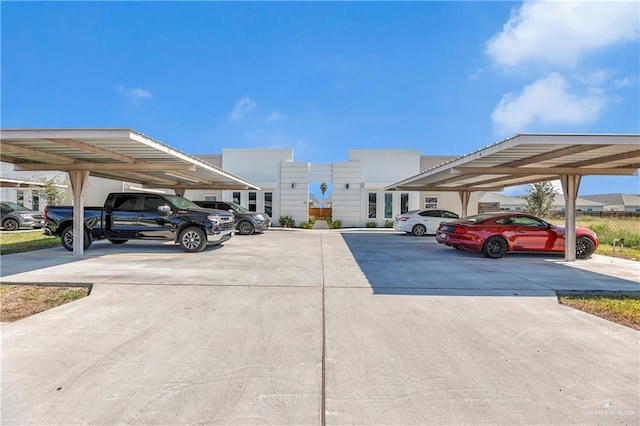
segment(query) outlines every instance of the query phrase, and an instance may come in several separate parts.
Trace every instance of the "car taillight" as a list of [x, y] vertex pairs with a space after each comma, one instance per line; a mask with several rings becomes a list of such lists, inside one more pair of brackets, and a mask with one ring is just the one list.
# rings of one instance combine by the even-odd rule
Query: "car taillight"
[[406, 217], [400, 217], [399, 216], [398, 221], [406, 221], [410, 218]]
[[454, 232], [456, 234], [464, 234], [466, 232], [466, 228], [458, 227], [457, 226]]

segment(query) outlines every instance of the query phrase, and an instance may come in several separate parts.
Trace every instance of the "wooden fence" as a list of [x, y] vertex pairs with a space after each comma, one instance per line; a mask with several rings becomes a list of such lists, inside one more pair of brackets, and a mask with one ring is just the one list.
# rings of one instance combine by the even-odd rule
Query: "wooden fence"
[[316, 218], [316, 220], [330, 220], [331, 218], [332, 212], [332, 208], [331, 207], [327, 208], [320, 208], [310, 207], [309, 210], [309, 214], [310, 218], [312, 216]]

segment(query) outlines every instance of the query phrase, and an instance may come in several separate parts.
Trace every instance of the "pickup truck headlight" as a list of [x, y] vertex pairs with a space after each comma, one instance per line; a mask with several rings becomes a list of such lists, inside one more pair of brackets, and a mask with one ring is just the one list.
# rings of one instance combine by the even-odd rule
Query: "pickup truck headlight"
[[208, 214], [207, 219], [217, 225], [220, 222], [218, 217], [217, 216], [209, 215]]

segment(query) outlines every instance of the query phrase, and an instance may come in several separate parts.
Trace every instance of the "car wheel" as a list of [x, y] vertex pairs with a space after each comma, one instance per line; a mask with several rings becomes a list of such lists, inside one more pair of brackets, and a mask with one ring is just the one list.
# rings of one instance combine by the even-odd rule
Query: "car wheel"
[[184, 251], [190, 253], [203, 251], [207, 244], [206, 236], [205, 232], [201, 229], [196, 227], [188, 227], [182, 231], [179, 236], [179, 245]]
[[114, 244], [123, 244], [127, 242], [129, 240], [127, 239], [109, 239], [110, 242]]
[[[73, 241], [74, 237], [73, 226], [66, 226], [61, 233], [61, 242], [64, 248], [70, 251], [73, 251]], [[92, 242], [89, 234], [85, 228], [84, 235], [84, 248], [85, 250], [89, 248]]]
[[594, 253], [595, 249], [595, 245], [591, 239], [587, 237], [583, 236], [576, 239], [576, 258], [580, 259], [584, 259], [590, 257]]
[[412, 234], [415, 236], [422, 236], [426, 234], [426, 228], [424, 225], [418, 224], [419, 225], [415, 225], [412, 230]]
[[493, 236], [487, 239], [483, 247], [482, 252], [486, 257], [495, 259], [503, 257], [508, 251], [508, 246], [507, 242], [503, 237]]
[[244, 235], [249, 235], [253, 233], [254, 231], [254, 227], [250, 222], [246, 221], [241, 221], [237, 226], [237, 230], [239, 234]]
[[19, 225], [18, 221], [12, 218], [8, 218], [3, 222], [3, 226], [6, 231], [15, 231], [19, 229]]

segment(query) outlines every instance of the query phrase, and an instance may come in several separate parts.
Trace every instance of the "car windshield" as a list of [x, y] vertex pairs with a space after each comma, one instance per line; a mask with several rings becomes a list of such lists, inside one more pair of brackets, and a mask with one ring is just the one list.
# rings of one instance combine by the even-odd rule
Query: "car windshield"
[[5, 202], [7, 203], [2, 203], [4, 204], [14, 211], [28, 211], [30, 210], [24, 207], [16, 203], [10, 202]]
[[201, 209], [201, 207], [189, 200], [183, 197], [175, 195], [162, 195], [176, 207], [180, 209]]
[[240, 213], [250, 213], [250, 211], [242, 206], [238, 204], [234, 203], [229, 203], [230, 206], [235, 212]]

